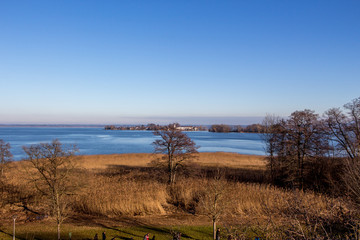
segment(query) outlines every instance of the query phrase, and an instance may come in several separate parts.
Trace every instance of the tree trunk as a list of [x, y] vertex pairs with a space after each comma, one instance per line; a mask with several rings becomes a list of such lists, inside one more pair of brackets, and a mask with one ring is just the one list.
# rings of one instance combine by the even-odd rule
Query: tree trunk
[[171, 187], [173, 184], [173, 160], [170, 154], [168, 157], [168, 163], [169, 179], [169, 183]]
[[176, 184], [175, 183], [176, 177], [176, 168], [174, 168], [172, 172], [172, 185]]
[[60, 234], [60, 224], [58, 221], [57, 226], [57, 239], [60, 240], [61, 239]]
[[168, 182], [171, 187], [172, 184], [172, 171], [170, 166], [168, 170], [169, 171]]
[[56, 193], [56, 210], [57, 226], [57, 230], [58, 240], [62, 239], [60, 238], [60, 234], [62, 218], [60, 207], [59, 195], [60, 194]]
[[216, 224], [217, 226], [216, 221], [217, 220], [213, 220], [213, 239], [215, 240], [216, 238], [216, 234], [217, 228]]
[[173, 186], [175, 184], [176, 172], [176, 166], [173, 159], [172, 159], [170, 163], [169, 164], [169, 182], [170, 186]]
[[275, 180], [274, 174], [275, 176], [274, 171], [274, 161], [273, 150], [272, 152], [271, 150], [269, 159], [270, 167], [270, 173], [271, 183], [274, 183], [274, 178]]

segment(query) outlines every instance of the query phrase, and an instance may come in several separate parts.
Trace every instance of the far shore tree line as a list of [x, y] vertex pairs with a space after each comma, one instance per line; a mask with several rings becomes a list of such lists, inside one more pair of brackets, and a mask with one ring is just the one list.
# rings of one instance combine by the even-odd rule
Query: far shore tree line
[[231, 132], [246, 133], [263, 133], [264, 131], [264, 126], [260, 124], [253, 124], [245, 126], [237, 125], [232, 126], [234, 125], [218, 124], [214, 124], [216, 125], [212, 125], [208, 130], [210, 132], [219, 132], [227, 133]]
[[[264, 133], [264, 126], [261, 124], [253, 124], [245, 126], [239, 125], [216, 124], [211, 125], [210, 127], [201, 125], [188, 125], [182, 126], [178, 123], [171, 124], [178, 130], [187, 131], [205, 131], [223, 133], [235, 132], [242, 133]], [[103, 128], [106, 130], [140, 130], [153, 131], [166, 130], [168, 127], [168, 125], [160, 125], [151, 123], [146, 125], [125, 126], [107, 125]]]
[[[169, 125], [162, 125], [151, 123], [146, 125], [124, 126], [108, 125], [107, 125], [103, 128], [106, 130], [139, 130], [154, 131], [167, 130], [169, 127]], [[209, 129], [205, 126], [200, 125], [198, 126], [194, 126], [190, 125], [182, 126], [178, 123], [174, 123], [170, 124], [170, 125], [178, 130], [185, 131], [206, 131]]]

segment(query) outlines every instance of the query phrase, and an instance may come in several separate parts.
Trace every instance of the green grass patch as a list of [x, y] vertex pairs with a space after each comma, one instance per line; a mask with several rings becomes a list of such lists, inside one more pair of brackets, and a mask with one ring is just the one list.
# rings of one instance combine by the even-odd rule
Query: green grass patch
[[[212, 239], [212, 228], [207, 226], [175, 226], [165, 227], [147, 226], [125, 227], [99, 227], [77, 226], [64, 224], [62, 228], [61, 239], [70, 239], [69, 236], [70, 231], [73, 240], [93, 239], [96, 233], [98, 234], [98, 238], [102, 240], [102, 232], [106, 231], [107, 240], [113, 239], [111, 238], [126, 240], [135, 239], [142, 239], [146, 233], [150, 233], [150, 240], [155, 236], [155, 240], [167, 240], [172, 239], [172, 232], [182, 232], [182, 239]], [[51, 224], [31, 224], [27, 225], [20, 225], [16, 227], [16, 239], [23, 240], [33, 240], [37, 239], [39, 240], [56, 239], [57, 237], [56, 226]], [[11, 240], [13, 231], [11, 227], [6, 228], [2, 227], [0, 229], [0, 240]]]

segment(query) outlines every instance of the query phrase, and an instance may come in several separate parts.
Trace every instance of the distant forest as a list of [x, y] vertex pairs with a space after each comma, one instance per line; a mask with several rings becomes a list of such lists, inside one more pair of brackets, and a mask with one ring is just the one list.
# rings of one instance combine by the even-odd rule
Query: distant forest
[[235, 125], [236, 126], [221, 124], [219, 125], [213, 125], [207, 130], [210, 132], [237, 132], [242, 133], [240, 132], [247, 133], [260, 133], [264, 132], [264, 126], [260, 124], [252, 124], [247, 126]]

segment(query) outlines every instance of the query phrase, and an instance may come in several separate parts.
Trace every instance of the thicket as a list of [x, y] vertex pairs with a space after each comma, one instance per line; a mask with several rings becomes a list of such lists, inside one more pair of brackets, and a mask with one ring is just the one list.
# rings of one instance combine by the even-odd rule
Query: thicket
[[307, 189], [314, 190], [321, 193], [340, 194], [346, 194], [352, 198], [354, 202], [360, 202], [360, 187], [359, 168], [360, 160], [359, 156], [360, 150], [360, 98], [358, 98], [344, 105], [343, 109], [337, 108], [333, 108], [329, 110], [321, 117], [313, 111], [307, 109], [302, 111], [295, 111], [286, 119], [269, 115], [265, 119], [263, 123], [265, 130], [263, 136], [266, 147], [269, 175], [272, 183], [278, 186], [301, 189]]

